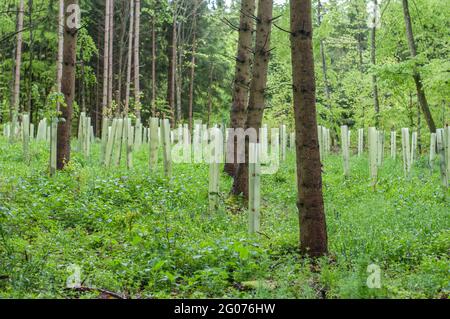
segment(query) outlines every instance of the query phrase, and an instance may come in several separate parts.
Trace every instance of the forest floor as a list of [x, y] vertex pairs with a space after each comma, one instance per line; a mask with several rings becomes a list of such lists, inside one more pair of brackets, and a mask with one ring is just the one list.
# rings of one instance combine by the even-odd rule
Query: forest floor
[[[324, 189], [329, 237], [330, 256], [313, 265], [298, 254], [298, 216], [296, 207], [295, 158], [291, 151], [277, 174], [262, 177], [262, 233], [254, 237], [247, 234], [247, 213], [239, 201], [228, 196], [232, 181], [223, 174], [221, 181], [221, 211], [208, 215], [208, 165], [174, 165], [173, 177], [169, 182], [163, 178], [162, 168], [151, 174], [147, 167], [147, 152], [144, 148], [134, 154], [135, 169], [128, 171], [125, 167], [106, 169], [99, 165], [97, 145], [90, 161], [75, 152], [70, 167], [50, 179], [47, 173], [48, 153], [44, 145], [32, 145], [31, 163], [24, 164], [20, 142], [12, 147], [0, 136], [0, 298], [94, 298], [111, 296], [106, 290], [131, 298], [377, 298], [448, 298], [449, 291], [450, 207], [450, 193], [441, 187], [438, 167], [432, 176], [425, 157], [416, 162], [412, 180], [404, 180], [401, 158], [396, 161], [386, 158], [376, 191], [370, 187], [367, 158], [352, 156], [351, 161], [351, 177], [344, 180], [341, 156], [333, 155], [324, 160]], [[367, 287], [368, 267], [373, 263], [381, 269], [381, 288], [371, 289]], [[96, 287], [101, 289], [67, 289], [67, 282], [76, 282], [78, 276], [83, 287]]]

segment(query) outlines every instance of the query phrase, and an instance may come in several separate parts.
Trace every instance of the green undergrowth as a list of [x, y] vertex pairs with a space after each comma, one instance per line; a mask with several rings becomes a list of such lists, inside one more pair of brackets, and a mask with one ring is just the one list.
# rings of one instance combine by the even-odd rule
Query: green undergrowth
[[[351, 157], [351, 177], [344, 179], [341, 156], [333, 155], [325, 159], [323, 180], [330, 248], [329, 256], [314, 263], [298, 254], [299, 229], [296, 205], [295, 158], [291, 151], [277, 174], [262, 177], [262, 225], [260, 234], [250, 237], [247, 232], [247, 214], [240, 199], [228, 196], [232, 181], [223, 173], [221, 177], [221, 206], [218, 212], [208, 214], [208, 165], [174, 164], [173, 178], [164, 179], [162, 165], [153, 173], [147, 168], [147, 151], [143, 148], [134, 154], [134, 169], [128, 170], [123, 166], [107, 169], [99, 165], [99, 145], [94, 146], [92, 158], [86, 160], [76, 151], [67, 169], [50, 178], [47, 171], [48, 151], [44, 145], [32, 144], [30, 163], [24, 163], [20, 144], [11, 145], [0, 136], [0, 298], [98, 298], [99, 291], [81, 291], [67, 288], [67, 281], [79, 266], [82, 286], [105, 289], [130, 298], [439, 298], [449, 298], [450, 194], [442, 188], [437, 169], [431, 174], [425, 157], [416, 162], [411, 179], [404, 179], [401, 157], [395, 161], [387, 157], [379, 173], [379, 181], [375, 189], [370, 186], [367, 157]], [[372, 263], [381, 268], [381, 288], [369, 289], [366, 283], [369, 275], [367, 268]]]

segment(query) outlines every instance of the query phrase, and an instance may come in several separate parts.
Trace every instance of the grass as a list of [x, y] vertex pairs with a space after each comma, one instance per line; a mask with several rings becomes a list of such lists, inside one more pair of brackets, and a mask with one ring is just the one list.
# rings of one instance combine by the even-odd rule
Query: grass
[[[75, 151], [70, 167], [50, 179], [47, 173], [48, 153], [44, 145], [32, 144], [30, 163], [23, 163], [21, 144], [11, 145], [0, 136], [0, 298], [96, 298], [100, 294], [96, 291], [82, 292], [66, 288], [66, 282], [74, 273], [74, 265], [79, 266], [82, 285], [105, 289], [133, 298], [438, 298], [449, 298], [450, 194], [441, 187], [438, 170], [431, 175], [425, 158], [416, 162], [411, 180], [404, 179], [401, 160], [386, 159], [375, 191], [370, 186], [367, 158], [351, 157], [351, 178], [344, 179], [341, 156], [329, 156], [324, 163], [324, 189], [329, 237], [330, 256], [314, 264], [298, 255], [298, 215], [296, 207], [295, 164], [294, 154], [289, 153], [279, 172], [262, 178], [262, 234], [252, 237], [247, 234], [247, 215], [239, 200], [228, 196], [232, 181], [223, 174], [221, 180], [221, 210], [214, 214], [208, 214], [208, 167], [204, 165], [174, 165], [173, 179], [165, 180], [161, 166], [155, 173], [147, 169], [147, 151], [143, 148], [134, 155], [135, 168], [129, 171], [124, 167], [106, 169], [98, 165], [99, 147], [95, 145], [92, 159], [86, 160]], [[371, 263], [381, 267], [381, 289], [369, 289], [366, 284], [369, 274], [366, 269]]]

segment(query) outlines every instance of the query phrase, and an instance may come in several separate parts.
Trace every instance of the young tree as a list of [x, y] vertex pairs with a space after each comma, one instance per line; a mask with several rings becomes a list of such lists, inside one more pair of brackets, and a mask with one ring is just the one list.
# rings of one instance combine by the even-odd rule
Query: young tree
[[[242, 0], [241, 4], [241, 8], [238, 45], [238, 50], [236, 58], [235, 78], [234, 83], [231, 112], [230, 116], [231, 120], [231, 127], [235, 129], [240, 128], [245, 128], [246, 112], [248, 104], [250, 79], [251, 77], [251, 62], [252, 36], [254, 25], [254, 21], [253, 16], [255, 15], [256, 5], [255, 0]], [[234, 163], [225, 163], [225, 172], [231, 176], [235, 176], [237, 168], [236, 145], [236, 141], [230, 139], [228, 148], [234, 148]]]
[[172, 3], [173, 19], [171, 23], [167, 25], [167, 53], [168, 59], [167, 86], [167, 102], [169, 109], [171, 120], [171, 125], [174, 126], [175, 124], [175, 92], [176, 86], [175, 82], [176, 80], [177, 40], [177, 22], [176, 18], [177, 4], [177, 0], [173, 0]]
[[[416, 66], [414, 66], [413, 75], [414, 80], [416, 87], [418, 99], [423, 113], [428, 126], [431, 133], [436, 133], [436, 126], [431, 113], [425, 93], [422, 81], [421, 76]], [[410, 51], [411, 57], [414, 59], [417, 55], [417, 51], [413, 32], [412, 27], [411, 16], [410, 16], [408, 0], [402, 0], [404, 17], [406, 28], [406, 34]]]
[[65, 106], [61, 108], [61, 118], [58, 124], [57, 149], [57, 169], [61, 171], [70, 160], [70, 144], [73, 106], [75, 91], [76, 54], [76, 49], [79, 19], [78, 14], [78, 0], [65, 0], [65, 6], [66, 10], [65, 14], [64, 35], [63, 64], [61, 90], [65, 98]]
[[315, 100], [316, 96], [314, 61], [312, 41], [311, 0], [290, 0], [292, 68], [293, 72], [293, 90], [296, 132], [297, 174], [298, 199], [297, 203], [300, 217], [300, 230], [301, 252], [314, 257], [325, 255], [328, 251], [327, 244], [327, 235], [322, 188], [321, 162], [319, 148]]
[[155, 10], [153, 13], [151, 25], [152, 31], [152, 68], [151, 72], [152, 76], [151, 82], [152, 80], [152, 86], [151, 107], [151, 112], [153, 117], [157, 116], [156, 115], [156, 91], [157, 87], [156, 78], [156, 62], [157, 58], [156, 47], [156, 15]]
[[[250, 86], [250, 92], [245, 129], [251, 128], [255, 129], [258, 135], [262, 124], [262, 120], [264, 112], [266, 99], [265, 96], [267, 83], [270, 54], [271, 34], [273, 6], [273, 0], [259, 0], [258, 7], [258, 12], [256, 30], [256, 43], [255, 41], [253, 74]], [[243, 194], [247, 200], [249, 194], [248, 185], [248, 147], [249, 142], [247, 138], [246, 143], [246, 162], [238, 165], [237, 174], [234, 179], [233, 192], [236, 195]]]

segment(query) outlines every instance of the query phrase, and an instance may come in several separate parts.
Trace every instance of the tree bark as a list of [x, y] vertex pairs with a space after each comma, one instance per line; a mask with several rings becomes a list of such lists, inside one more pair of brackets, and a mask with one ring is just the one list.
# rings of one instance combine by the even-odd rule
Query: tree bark
[[156, 52], [156, 15], [154, 14], [152, 18], [152, 72], [152, 91], [151, 104], [152, 116], [155, 117], [156, 115], [156, 61], [157, 57]]
[[[13, 108], [13, 117], [16, 117], [19, 112], [20, 104], [20, 86], [21, 74], [22, 54], [23, 34], [24, 12], [24, 0], [20, 0], [19, 5], [18, 17], [17, 28], [17, 44], [16, 48], [15, 69], [14, 85], [13, 100], [12, 106]], [[14, 136], [14, 131], [13, 133], [11, 136]]]
[[174, 15], [172, 23], [168, 27], [167, 31], [168, 53], [168, 59], [169, 61], [167, 77], [167, 101], [169, 109], [171, 120], [171, 124], [174, 128], [175, 120], [175, 88], [176, 66], [177, 53], [176, 36], [176, 24], [176, 5], [174, 2]]
[[[374, 4], [374, 9], [373, 25], [371, 29], [371, 62], [373, 66], [376, 66], [376, 21], [378, 6], [378, 0], [373, 0]], [[379, 93], [378, 90], [377, 77], [374, 73], [372, 76], [373, 98], [374, 100], [375, 120], [375, 124], [377, 128], [379, 126], [380, 118]]]
[[110, 30], [110, 7], [111, 9], [110, 2], [112, 0], [105, 0], [105, 17], [104, 40], [104, 50], [103, 57], [104, 61], [103, 76], [103, 90], [102, 107], [102, 111], [103, 117], [108, 116], [108, 87], [109, 65], [109, 51], [110, 45], [109, 47], [110, 38], [109, 34]]
[[197, 0], [194, 2], [193, 17], [193, 36], [192, 41], [191, 62], [190, 75], [189, 98], [189, 129], [192, 133], [193, 125], [193, 114], [194, 92], [194, 88], [196, 60], [197, 38], [197, 11], [199, 4]]
[[319, 149], [315, 101], [316, 93], [314, 61], [312, 42], [311, 0], [290, 0], [291, 22], [291, 48], [292, 54], [293, 88], [296, 134], [298, 205], [300, 225], [300, 247], [302, 253], [315, 257], [322, 256], [328, 252], [327, 241], [327, 235], [322, 186], [321, 166]]
[[140, 64], [139, 66], [140, 61], [139, 57], [140, 41], [140, 16], [141, 12], [140, 5], [140, 0], [135, 0], [135, 16], [134, 49], [134, 84], [135, 106], [135, 113], [137, 118], [139, 119], [141, 118], [140, 87]]
[[[231, 118], [231, 127], [235, 129], [240, 128], [244, 128], [246, 119], [246, 112], [248, 105], [250, 79], [251, 77], [251, 63], [252, 59], [251, 54], [253, 40], [252, 36], [254, 25], [254, 19], [252, 18], [255, 14], [256, 6], [255, 0], [242, 0], [241, 4], [241, 8], [239, 32], [238, 47], [236, 60], [235, 75], [230, 120]], [[234, 163], [225, 163], [225, 172], [229, 175], [233, 177], [236, 175], [237, 168], [236, 143], [235, 139], [227, 142], [234, 145]]]
[[[64, 39], [63, 62], [62, 80], [61, 85], [61, 90], [64, 95], [66, 105], [61, 108], [61, 118], [58, 124], [57, 153], [57, 169], [61, 171], [70, 160], [70, 143], [73, 108], [73, 104], [75, 92], [76, 52], [77, 36], [78, 30], [76, 25], [65, 23], [64, 26]], [[65, 0], [65, 8], [69, 8], [70, 5], [78, 5], [78, 0]], [[65, 20], [67, 23], [67, 20], [73, 12], [65, 12]]]
[[[413, 76], [416, 87], [418, 99], [423, 113], [428, 126], [431, 133], [436, 133], [436, 126], [431, 113], [425, 93], [420, 73], [415, 65], [413, 72]], [[417, 52], [412, 26], [411, 18], [409, 10], [408, 0], [402, 0], [404, 17], [406, 28], [406, 33], [411, 56], [413, 59], [417, 56]]]
[[130, 0], [130, 18], [129, 31], [128, 54], [127, 67], [126, 86], [125, 99], [124, 112], [125, 116], [128, 116], [129, 110], [130, 91], [131, 79], [131, 75], [133, 51], [134, 24], [134, 0]]
[[[255, 51], [252, 79], [250, 87], [250, 92], [245, 129], [254, 128], [258, 134], [261, 127], [263, 115], [265, 107], [265, 97], [268, 73], [268, 69], [270, 56], [271, 30], [272, 24], [273, 0], [259, 0], [258, 7], [258, 15], [256, 29], [256, 39], [254, 53]], [[236, 177], [234, 178], [233, 193], [236, 195], [243, 194], [247, 200], [249, 194], [248, 185], [248, 147], [249, 142], [246, 138], [246, 162], [238, 165]]]
[[114, 0], [109, 0], [110, 8], [110, 14], [109, 19], [110, 17], [109, 26], [109, 39], [108, 62], [108, 98], [107, 96], [108, 102], [108, 107], [112, 112], [113, 92], [113, 81], [114, 73], [113, 66], [114, 44]]

